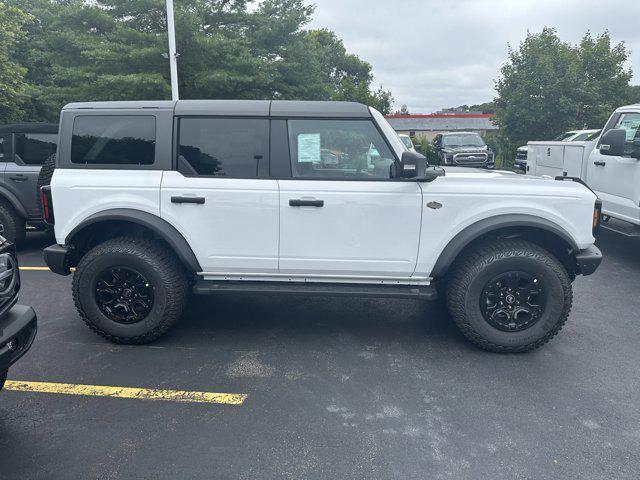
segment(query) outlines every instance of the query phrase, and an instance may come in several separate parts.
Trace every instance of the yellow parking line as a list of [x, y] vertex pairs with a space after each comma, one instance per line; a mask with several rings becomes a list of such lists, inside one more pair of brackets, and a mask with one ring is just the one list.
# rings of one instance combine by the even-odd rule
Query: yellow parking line
[[[19, 266], [19, 270], [24, 271], [50, 271], [49, 267], [33, 266]], [[70, 270], [75, 272], [75, 268], [71, 267]]]
[[75, 395], [152, 400], [172, 401], [177, 402], [225, 404], [232, 405], [242, 405], [247, 397], [247, 394], [237, 394], [190, 391], [167, 390], [121, 387], [39, 382], [12, 381], [8, 380], [5, 385], [6, 390], [25, 392], [34, 392]]

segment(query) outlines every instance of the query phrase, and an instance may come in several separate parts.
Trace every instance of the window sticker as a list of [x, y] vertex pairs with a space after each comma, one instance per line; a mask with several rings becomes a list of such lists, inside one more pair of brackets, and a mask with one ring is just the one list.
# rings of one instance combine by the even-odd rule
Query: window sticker
[[298, 163], [312, 163], [316, 164], [321, 162], [321, 137], [319, 133], [317, 134], [299, 134], [297, 138], [298, 140]]

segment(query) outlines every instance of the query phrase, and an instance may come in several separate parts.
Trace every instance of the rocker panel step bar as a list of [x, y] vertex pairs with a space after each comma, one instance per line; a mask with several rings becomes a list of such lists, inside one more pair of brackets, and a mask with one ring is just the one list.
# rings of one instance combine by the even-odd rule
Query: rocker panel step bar
[[345, 284], [320, 283], [302, 282], [298, 283], [286, 282], [258, 282], [243, 281], [239, 282], [198, 280], [193, 287], [193, 293], [201, 295], [223, 293], [237, 293], [242, 292], [274, 294], [299, 294], [325, 296], [344, 296], [390, 298], [412, 298], [432, 301], [438, 298], [436, 288], [432, 285], [419, 286], [395, 285]]

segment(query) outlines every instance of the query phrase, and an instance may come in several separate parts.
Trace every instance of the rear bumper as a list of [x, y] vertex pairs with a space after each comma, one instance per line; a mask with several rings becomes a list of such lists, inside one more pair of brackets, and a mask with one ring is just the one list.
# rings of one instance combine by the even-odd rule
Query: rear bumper
[[33, 308], [21, 305], [14, 305], [0, 320], [0, 372], [5, 372], [30, 349], [36, 335], [37, 329], [37, 317]]
[[68, 264], [68, 256], [70, 251], [69, 247], [62, 245], [54, 244], [44, 249], [44, 259], [46, 264], [52, 272], [62, 275], [68, 275], [70, 271]]
[[602, 260], [602, 254], [598, 247], [592, 245], [586, 249], [582, 250], [575, 256], [576, 262], [579, 272], [583, 275], [590, 275], [595, 272]]

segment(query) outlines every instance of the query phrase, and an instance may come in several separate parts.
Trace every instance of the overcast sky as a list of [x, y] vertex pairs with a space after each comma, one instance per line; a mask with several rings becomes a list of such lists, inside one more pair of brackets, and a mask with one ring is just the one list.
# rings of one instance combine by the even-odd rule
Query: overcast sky
[[373, 64], [374, 83], [392, 91], [395, 100], [394, 109], [406, 103], [411, 113], [430, 113], [444, 107], [481, 103], [493, 99], [494, 80], [498, 78], [500, 66], [506, 61], [509, 43], [516, 48], [528, 31], [539, 32], [545, 25], [556, 28], [562, 40], [577, 43], [588, 29], [597, 34], [608, 28], [614, 41], [624, 41], [631, 52], [629, 65], [636, 73], [631, 83], [640, 84], [640, 1], [635, 0], [353, 0], [315, 0], [316, 10], [311, 28], [327, 28], [336, 32], [348, 50]]

